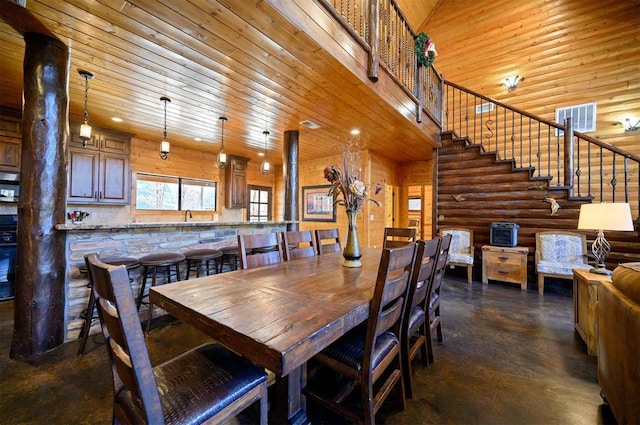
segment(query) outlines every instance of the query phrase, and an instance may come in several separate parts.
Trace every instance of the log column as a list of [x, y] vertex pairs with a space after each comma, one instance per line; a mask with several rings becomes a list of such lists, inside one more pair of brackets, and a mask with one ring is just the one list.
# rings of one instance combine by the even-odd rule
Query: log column
[[21, 187], [18, 204], [18, 230], [14, 328], [10, 357], [14, 359], [27, 359], [51, 350], [64, 342], [65, 273], [65, 234], [54, 229], [55, 223], [65, 223], [66, 187], [66, 174], [65, 151], [68, 135], [68, 83], [69, 55], [67, 47], [60, 41], [47, 35], [31, 32], [25, 33], [23, 131], [21, 164]]
[[[284, 220], [299, 221], [298, 212], [299, 211], [298, 204], [298, 148], [299, 132], [296, 130], [289, 130], [284, 132], [283, 155], [283, 169], [284, 191]], [[292, 230], [298, 230], [298, 224], [291, 224]]]

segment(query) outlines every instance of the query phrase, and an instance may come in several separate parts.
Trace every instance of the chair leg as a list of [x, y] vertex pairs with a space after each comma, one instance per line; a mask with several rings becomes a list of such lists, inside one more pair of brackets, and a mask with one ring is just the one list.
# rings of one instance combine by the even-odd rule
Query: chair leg
[[426, 340], [427, 360], [428, 364], [432, 364], [434, 362], [433, 349], [433, 345], [431, 333], [429, 328], [429, 330], [426, 336]]
[[537, 282], [538, 290], [539, 294], [543, 294], [544, 292], [544, 276], [542, 273], [538, 273], [538, 277]]
[[139, 312], [141, 306], [144, 295], [145, 287], [146, 289], [147, 275], [149, 270], [149, 266], [144, 266], [142, 270], [142, 280], [140, 289], [139, 294], [136, 301], [137, 309]]
[[402, 372], [405, 388], [406, 397], [410, 399], [413, 398], [412, 378], [411, 357], [410, 353], [411, 345], [409, 336], [408, 335], [404, 343], [405, 347], [400, 352], [402, 367]]
[[95, 308], [95, 299], [91, 284], [89, 284], [90, 293], [86, 310], [84, 312], [85, 315], [83, 324], [81, 330], [80, 335], [81, 343], [77, 355], [82, 356], [84, 352], [89, 333], [93, 319], [93, 315]]
[[429, 364], [429, 357], [427, 345], [427, 342], [431, 340], [430, 335], [428, 331], [428, 325], [426, 321], [421, 325], [419, 335], [425, 338], [425, 343], [420, 345], [420, 350], [421, 362], [424, 367], [427, 367]]
[[472, 273], [473, 267], [472, 265], [468, 265], [467, 268], [467, 274], [468, 284], [471, 285], [473, 281], [472, 278]]

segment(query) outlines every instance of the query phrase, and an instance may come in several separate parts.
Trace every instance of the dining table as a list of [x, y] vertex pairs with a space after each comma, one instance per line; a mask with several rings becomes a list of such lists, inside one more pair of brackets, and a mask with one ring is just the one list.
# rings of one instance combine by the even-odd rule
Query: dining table
[[275, 400], [270, 400], [270, 422], [298, 424], [308, 423], [305, 398], [302, 393], [306, 377], [306, 362], [350, 330], [368, 318], [370, 302], [373, 295], [381, 254], [381, 248], [362, 248], [362, 267], [346, 267], [342, 265], [343, 258], [340, 252], [292, 260], [252, 269], [244, 269], [155, 286], [150, 289], [151, 302], [183, 322], [191, 325], [223, 345], [275, 374], [276, 378]]

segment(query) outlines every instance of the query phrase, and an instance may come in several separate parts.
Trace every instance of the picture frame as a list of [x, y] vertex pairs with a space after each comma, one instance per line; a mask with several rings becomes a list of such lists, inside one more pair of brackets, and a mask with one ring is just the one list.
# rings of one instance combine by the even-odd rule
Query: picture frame
[[308, 186], [302, 187], [302, 221], [311, 221], [336, 222], [336, 211], [334, 203], [334, 196], [330, 195], [329, 192], [331, 185], [319, 185], [315, 186]]

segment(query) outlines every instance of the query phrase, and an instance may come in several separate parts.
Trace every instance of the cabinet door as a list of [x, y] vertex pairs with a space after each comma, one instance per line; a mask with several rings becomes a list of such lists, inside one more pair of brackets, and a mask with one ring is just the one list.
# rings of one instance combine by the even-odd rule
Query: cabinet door
[[0, 136], [0, 171], [15, 172], [20, 172], [20, 150], [21, 146], [20, 139], [9, 138]]
[[94, 203], [98, 202], [98, 190], [99, 152], [92, 150], [73, 147], [69, 148], [68, 177], [68, 201], [80, 203]]
[[100, 153], [100, 187], [98, 197], [100, 203], [115, 204], [127, 204], [129, 200], [130, 187], [129, 164], [128, 156], [115, 154]]
[[229, 157], [229, 164], [227, 167], [225, 176], [226, 184], [226, 208], [246, 208], [248, 202], [247, 179], [247, 165], [248, 159], [241, 157], [230, 156]]
[[101, 152], [106, 152], [126, 154], [129, 153], [129, 149], [130, 139], [129, 135], [112, 132], [101, 130], [99, 136], [99, 143]]

